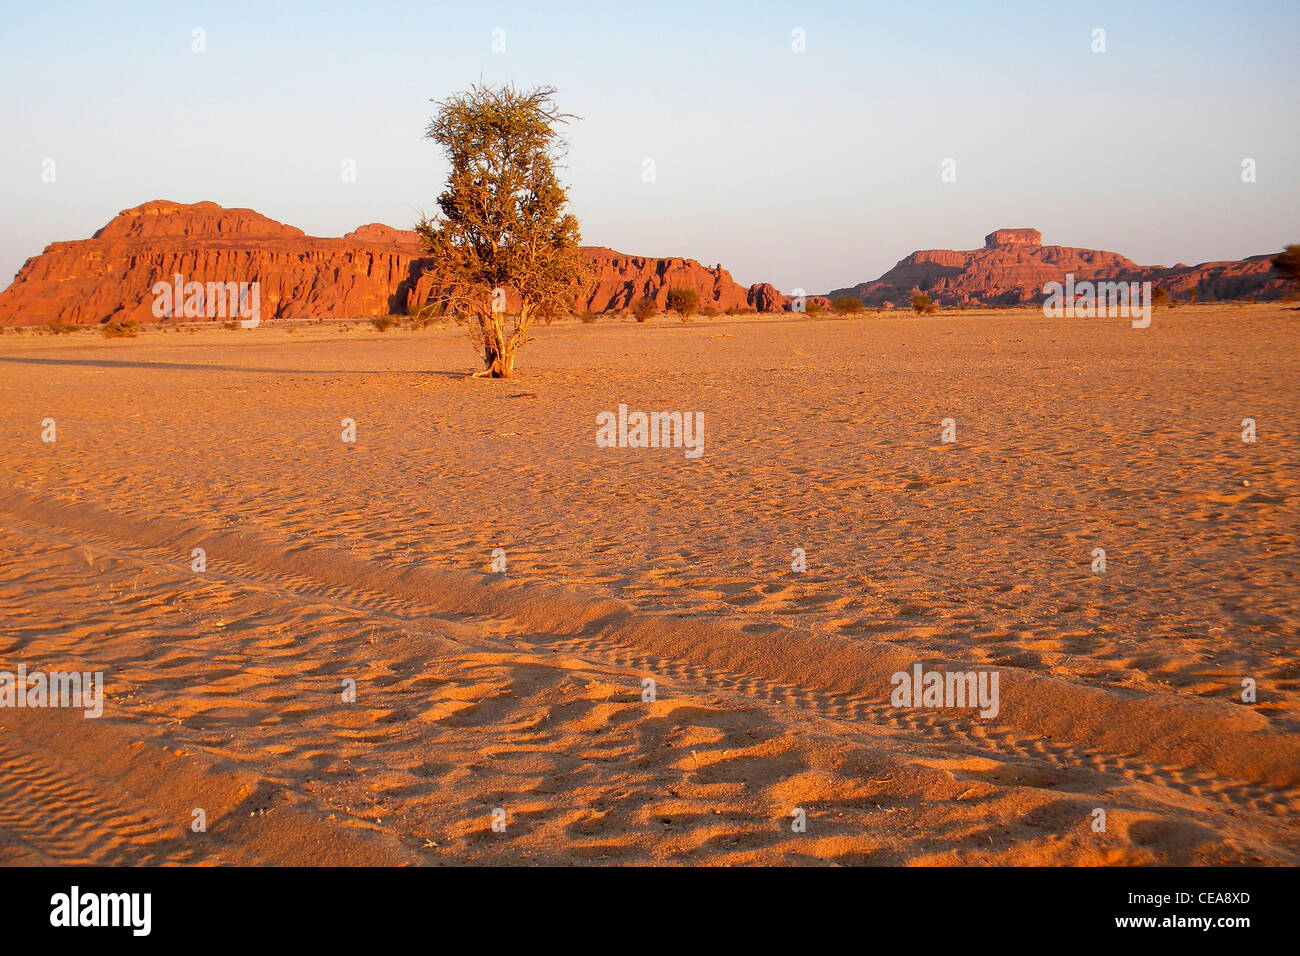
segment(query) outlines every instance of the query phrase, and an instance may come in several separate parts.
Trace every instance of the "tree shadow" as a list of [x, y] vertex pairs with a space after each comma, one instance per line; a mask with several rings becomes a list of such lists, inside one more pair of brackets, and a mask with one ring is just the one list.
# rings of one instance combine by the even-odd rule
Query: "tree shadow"
[[392, 375], [437, 376], [452, 378], [464, 378], [466, 373], [437, 370], [333, 369], [272, 368], [253, 366], [241, 366], [195, 363], [163, 362], [150, 362], [135, 360], [49, 358], [18, 356], [0, 356], [0, 363], [63, 367], [119, 368], [170, 371], [216, 371], [261, 374], [285, 374], [327, 376], [350, 375]]

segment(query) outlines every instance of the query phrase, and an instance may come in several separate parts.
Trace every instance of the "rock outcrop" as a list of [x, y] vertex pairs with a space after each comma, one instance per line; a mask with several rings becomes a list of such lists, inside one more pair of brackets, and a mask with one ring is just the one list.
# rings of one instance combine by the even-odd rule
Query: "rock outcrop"
[[[338, 238], [317, 238], [247, 209], [229, 209], [210, 202], [191, 204], [155, 200], [122, 212], [90, 239], [53, 243], [40, 255], [28, 260], [9, 288], [0, 293], [0, 324], [93, 323], [114, 320], [155, 321], [153, 286], [182, 274], [186, 283], [258, 282], [261, 318], [367, 317], [414, 312], [441, 283], [427, 274], [430, 267], [415, 233], [374, 222]], [[599, 247], [583, 247], [591, 269], [591, 285], [574, 301], [574, 311], [619, 312], [644, 295], [664, 309], [669, 289], [688, 286], [699, 293], [701, 307], [781, 309], [785, 299], [770, 286], [742, 287], [720, 265], [709, 269], [691, 259], [636, 257]]]
[[1232, 262], [1211, 262], [1193, 266], [1141, 266], [1114, 252], [1059, 246], [1043, 246], [1038, 229], [998, 229], [986, 236], [984, 248], [969, 251], [931, 250], [916, 251], [876, 280], [828, 293], [829, 297], [855, 296], [869, 306], [883, 307], [886, 302], [907, 304], [914, 293], [925, 293], [942, 305], [1013, 304], [1042, 301], [1044, 284], [1063, 281], [1069, 272], [1078, 280], [1148, 281], [1167, 288], [1174, 296], [1185, 298], [1194, 288], [1200, 300], [1245, 298], [1276, 299], [1286, 295], [1286, 282], [1271, 269], [1268, 254]]
[[[89, 239], [54, 243], [28, 261], [0, 298], [0, 324], [93, 323], [114, 320], [154, 321], [155, 284], [174, 282], [175, 275], [197, 283], [258, 283], [261, 318], [358, 318], [417, 312], [441, 286], [415, 233], [378, 223], [366, 224], [340, 238], [318, 238], [247, 209], [229, 209], [210, 202], [187, 204], [155, 200], [122, 212]], [[969, 251], [929, 250], [914, 252], [877, 280], [806, 299], [826, 309], [835, 297], [853, 296], [873, 307], [906, 306], [914, 292], [925, 292], [942, 305], [1040, 302], [1044, 285], [1074, 273], [1076, 280], [1150, 281], [1185, 299], [1194, 289], [1200, 299], [1281, 298], [1290, 290], [1263, 255], [1242, 260], [1173, 267], [1140, 266], [1117, 253], [1043, 244], [1037, 229], [999, 229], [986, 236], [984, 248]], [[775, 312], [790, 308], [791, 301], [768, 283], [740, 286], [720, 264], [710, 268], [690, 259], [633, 256], [602, 247], [583, 247], [591, 281], [573, 303], [573, 312], [615, 312], [627, 310], [643, 296], [665, 310], [668, 292], [677, 286], [697, 291], [700, 307]]]
[[90, 239], [52, 243], [41, 255], [28, 260], [10, 287], [0, 294], [0, 324], [42, 324], [52, 320], [82, 324], [113, 320], [153, 321], [154, 285], [182, 274], [185, 282], [258, 282], [261, 317], [372, 316], [401, 310], [407, 281], [418, 250], [378, 241], [315, 238], [247, 209], [227, 209], [209, 201], [190, 205], [156, 200], [122, 212]]
[[1003, 229], [997, 230], [985, 237], [985, 248], [1023, 246], [1038, 247], [1042, 245], [1042, 233], [1035, 229], [1022, 228], [1020, 229]]
[[773, 286], [767, 283], [759, 283], [751, 286], [746, 296], [746, 306], [760, 312], [775, 312], [780, 311], [788, 307], [789, 300]]

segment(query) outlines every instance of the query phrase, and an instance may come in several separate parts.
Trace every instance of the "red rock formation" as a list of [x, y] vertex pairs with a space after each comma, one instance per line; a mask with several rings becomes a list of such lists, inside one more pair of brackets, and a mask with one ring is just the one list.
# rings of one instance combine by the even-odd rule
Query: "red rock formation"
[[1041, 246], [1042, 242], [1041, 232], [1035, 229], [1021, 228], [1023, 229], [1003, 229], [997, 230], [985, 237], [985, 244], [988, 248], [1025, 245], [1035, 247]]
[[[70, 323], [93, 323], [110, 320], [155, 321], [153, 286], [181, 274], [187, 282], [259, 282], [261, 318], [366, 317], [414, 311], [438, 283], [425, 273], [433, 262], [425, 257], [415, 233], [372, 222], [338, 239], [313, 237], [247, 209], [226, 209], [210, 201], [189, 205], [156, 200], [122, 212], [90, 239], [50, 244], [42, 255], [29, 259], [9, 288], [0, 293], [0, 324], [42, 324], [55, 319]], [[591, 287], [574, 302], [574, 311], [619, 311], [643, 295], [665, 308], [668, 290], [677, 286], [693, 288], [700, 294], [700, 305], [722, 309], [751, 305], [757, 297], [768, 309], [779, 309], [784, 299], [768, 285], [762, 295], [738, 285], [721, 266], [709, 269], [692, 260], [635, 257], [598, 247], [583, 248], [592, 269]]]
[[[90, 239], [50, 244], [42, 255], [29, 259], [11, 285], [0, 294], [0, 324], [87, 323], [125, 319], [153, 321], [154, 285], [182, 274], [188, 283], [259, 282], [261, 318], [367, 317], [415, 311], [437, 286], [415, 233], [372, 222], [340, 238], [316, 238], [247, 209], [227, 209], [210, 202], [189, 205], [156, 200], [122, 212]], [[931, 250], [912, 253], [878, 280], [809, 299], [823, 303], [842, 295], [853, 295], [870, 305], [909, 301], [914, 291], [926, 292], [942, 304], [1040, 301], [1044, 284], [1074, 272], [1076, 279], [1151, 280], [1183, 298], [1195, 287], [1201, 299], [1280, 298], [1288, 291], [1283, 279], [1270, 271], [1269, 256], [1172, 268], [1143, 267], [1110, 252], [1041, 245], [1041, 235], [1033, 229], [1005, 229], [989, 234], [984, 248], [966, 252]], [[708, 268], [690, 259], [636, 257], [600, 247], [583, 247], [591, 269], [591, 285], [574, 301], [573, 311], [623, 311], [644, 295], [664, 310], [668, 292], [676, 286], [695, 289], [702, 307], [776, 311], [790, 307], [788, 299], [768, 283], [742, 287], [720, 266]]]
[[880, 306], [887, 302], [909, 302], [914, 292], [925, 292], [940, 304], [1012, 304], [1042, 301], [1042, 287], [1049, 282], [1063, 282], [1066, 274], [1072, 272], [1077, 280], [1149, 281], [1167, 287], [1174, 296], [1184, 298], [1195, 287], [1201, 300], [1254, 297], [1265, 299], [1281, 298], [1287, 290], [1284, 281], [1275, 273], [1270, 274], [1269, 255], [1259, 256], [1236, 262], [1217, 262], [1175, 267], [1141, 266], [1116, 253], [1070, 247], [1041, 245], [1041, 233], [1033, 229], [999, 229], [986, 236], [984, 248], [969, 251], [929, 250], [914, 252], [878, 279], [828, 293], [829, 297], [854, 296], [871, 306]]
[[41, 324], [56, 318], [67, 323], [94, 323], [109, 320], [155, 321], [152, 288], [156, 282], [172, 283], [174, 275], [183, 275], [186, 282], [259, 282], [261, 317], [370, 316], [401, 310], [405, 283], [418, 250], [365, 240], [319, 239], [245, 209], [225, 209], [213, 203], [183, 204], [157, 200], [121, 213], [89, 240], [51, 243], [42, 255], [29, 259], [8, 289], [0, 294], [0, 324]]
[[372, 223], [358, 227], [355, 231], [346, 234], [341, 238], [352, 243], [402, 247], [419, 254], [423, 251], [420, 240], [416, 232], [412, 230], [400, 230], [382, 223]]
[[760, 312], [775, 312], [780, 311], [788, 307], [789, 299], [778, 291], [775, 287], [767, 283], [759, 283], [751, 286], [746, 296], [746, 305]]

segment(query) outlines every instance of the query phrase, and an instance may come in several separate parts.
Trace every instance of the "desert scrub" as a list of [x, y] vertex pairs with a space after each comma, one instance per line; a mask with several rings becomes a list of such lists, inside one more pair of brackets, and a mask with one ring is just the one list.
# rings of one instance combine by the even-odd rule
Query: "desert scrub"
[[677, 312], [684, 320], [695, 311], [699, 303], [699, 295], [696, 289], [686, 287], [669, 289], [666, 301], [668, 310]]
[[658, 313], [658, 307], [652, 299], [642, 297], [635, 302], [632, 307], [632, 311], [636, 321], [642, 323], [646, 322], [649, 318]]
[[370, 319], [371, 324], [379, 331], [384, 332], [392, 328], [400, 325], [401, 321], [400, 317], [389, 315], [375, 317]]
[[101, 333], [106, 338], [133, 338], [138, 334], [139, 326], [135, 320], [127, 319], [126, 320], [105, 322], [101, 327]]

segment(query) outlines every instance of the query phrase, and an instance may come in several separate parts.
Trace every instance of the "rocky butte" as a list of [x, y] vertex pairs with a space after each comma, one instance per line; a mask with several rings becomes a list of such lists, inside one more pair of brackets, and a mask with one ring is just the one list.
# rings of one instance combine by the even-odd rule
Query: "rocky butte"
[[1073, 273], [1077, 280], [1149, 281], [1183, 298], [1194, 288], [1200, 299], [1281, 298], [1286, 294], [1286, 283], [1271, 267], [1268, 254], [1237, 261], [1203, 263], [1196, 266], [1141, 266], [1114, 252], [1042, 244], [1041, 232], [1030, 228], [998, 229], [986, 236], [984, 248], [968, 251], [920, 250], [903, 259], [878, 279], [828, 293], [829, 297], [855, 296], [871, 307], [888, 303], [907, 304], [913, 294], [921, 292], [943, 305], [1011, 305], [1041, 301], [1044, 283], [1064, 280], [1066, 273]]
[[[317, 238], [248, 209], [226, 208], [211, 202], [188, 204], [157, 200], [122, 212], [89, 239], [51, 243], [41, 255], [29, 259], [0, 298], [0, 325], [35, 325], [55, 321], [86, 324], [115, 320], [155, 321], [152, 288], [178, 274], [199, 283], [258, 282], [261, 318], [361, 318], [417, 312], [442, 286], [414, 233], [375, 222], [338, 238]], [[1288, 292], [1285, 281], [1270, 268], [1269, 255], [1189, 266], [1141, 266], [1116, 253], [1044, 244], [1037, 229], [1015, 228], [990, 232], [982, 248], [968, 251], [926, 250], [912, 253], [878, 279], [806, 299], [827, 308], [832, 298], [852, 295], [870, 306], [907, 305], [913, 293], [924, 292], [943, 305], [1008, 305], [1040, 302], [1043, 286], [1073, 273], [1077, 280], [1151, 281], [1183, 299], [1194, 288], [1201, 299], [1280, 299]], [[771, 284], [739, 285], [720, 265], [709, 268], [692, 259], [641, 257], [593, 246], [583, 248], [591, 280], [572, 305], [573, 312], [621, 312], [642, 296], [665, 308], [669, 289], [688, 286], [699, 294], [699, 307], [780, 312], [792, 303]]]
[[[40, 325], [52, 320], [84, 324], [124, 320], [154, 322], [152, 286], [182, 274], [187, 282], [259, 282], [262, 318], [359, 318], [415, 312], [440, 285], [414, 233], [373, 222], [339, 238], [317, 238], [248, 209], [226, 208], [208, 201], [188, 205], [159, 199], [122, 212], [89, 239], [51, 243], [41, 255], [28, 259], [11, 285], [0, 294], [0, 324]], [[743, 288], [720, 266], [708, 268], [691, 259], [638, 257], [599, 247], [583, 247], [593, 281], [574, 302], [573, 311], [622, 311], [643, 295], [665, 308], [669, 289], [686, 286], [698, 291], [700, 306], [780, 311], [787, 300], [768, 283]]]

